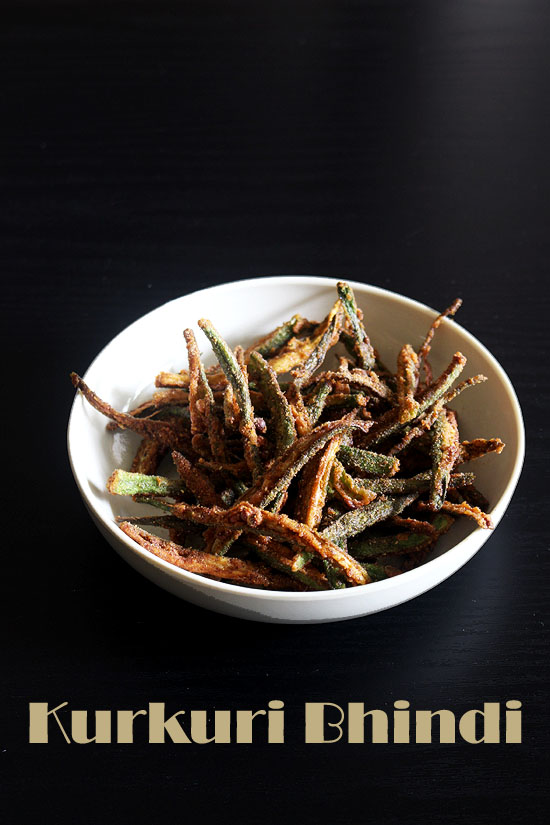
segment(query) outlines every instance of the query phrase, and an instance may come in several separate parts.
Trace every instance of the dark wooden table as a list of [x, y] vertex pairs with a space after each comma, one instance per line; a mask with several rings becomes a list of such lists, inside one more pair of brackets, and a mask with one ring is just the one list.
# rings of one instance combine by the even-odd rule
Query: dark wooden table
[[[549, 4], [542, 2], [400, 2], [134, 2], [75, 3], [3, 4], [1, 33], [2, 291], [4, 306], [4, 474], [11, 494], [4, 521], [2, 584], [5, 590], [1, 763], [9, 804], [3, 822], [99, 823], [217, 822], [238, 816], [243, 822], [360, 823], [546, 822], [548, 756], [548, 532], [544, 502], [548, 477], [548, 274], [550, 270], [550, 113]], [[443, 307], [458, 293], [465, 299], [459, 321], [495, 353], [516, 386], [527, 421], [527, 460], [517, 493], [496, 534], [467, 566], [432, 592], [388, 612], [348, 623], [297, 627], [252, 624], [199, 610], [154, 587], [124, 564], [101, 538], [85, 512], [69, 469], [64, 438], [73, 393], [67, 372], [84, 370], [109, 338], [146, 311], [195, 288], [259, 274], [344, 274]], [[48, 746], [28, 744], [28, 702], [69, 702], [72, 708], [139, 708], [149, 701], [165, 701], [170, 708], [261, 708], [276, 697], [287, 703], [287, 744], [219, 745], [66, 745], [58, 735]], [[416, 709], [450, 708], [458, 714], [488, 701], [522, 700], [525, 741], [520, 745], [304, 745], [301, 719], [304, 701], [364, 702], [366, 707], [388, 709], [403, 697]]]

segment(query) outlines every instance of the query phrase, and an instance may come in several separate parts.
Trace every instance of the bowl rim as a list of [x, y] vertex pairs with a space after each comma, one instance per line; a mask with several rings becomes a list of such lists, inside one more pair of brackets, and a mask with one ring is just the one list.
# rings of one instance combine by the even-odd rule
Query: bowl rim
[[[112, 536], [149, 564], [181, 581], [221, 595], [237, 595], [246, 600], [260, 599], [295, 602], [308, 602], [327, 598], [332, 600], [347, 599], [361, 595], [366, 599], [375, 587], [379, 595], [385, 590], [391, 591], [402, 584], [404, 578], [410, 583], [425, 576], [428, 569], [435, 574], [437, 567], [445, 571], [438, 583], [449, 577], [468, 561], [490, 536], [491, 532], [479, 527], [441, 555], [397, 576], [370, 583], [366, 586], [332, 590], [298, 592], [290, 591], [267, 590], [217, 581], [177, 567], [147, 551], [119, 529], [116, 522], [107, 519], [98, 511], [80, 478], [72, 448], [72, 431], [79, 404], [85, 404], [82, 394], [77, 392], [71, 406], [67, 428], [67, 447], [70, 465], [76, 484], [87, 507], [93, 515]], [[91, 362], [83, 375], [84, 380], [106, 350], [133, 327], [183, 299], [202, 294], [207, 298], [212, 291], [221, 292], [249, 286], [286, 284], [320, 286], [335, 285], [343, 279], [357, 292], [379, 295], [422, 311], [430, 322], [441, 312], [419, 301], [381, 287], [352, 280], [344, 277], [301, 275], [260, 275], [252, 278], [244, 278], [187, 292], [158, 306], [131, 322], [105, 344]], [[495, 529], [503, 516], [519, 480], [525, 456], [525, 432], [523, 416], [518, 398], [510, 379], [501, 364], [482, 342], [455, 321], [445, 318], [443, 324], [451, 323], [459, 329], [464, 338], [488, 360], [504, 386], [512, 410], [517, 439], [517, 453], [510, 477], [502, 494], [491, 511]], [[462, 551], [466, 551], [463, 559], [446, 571], [450, 557], [459, 556]]]

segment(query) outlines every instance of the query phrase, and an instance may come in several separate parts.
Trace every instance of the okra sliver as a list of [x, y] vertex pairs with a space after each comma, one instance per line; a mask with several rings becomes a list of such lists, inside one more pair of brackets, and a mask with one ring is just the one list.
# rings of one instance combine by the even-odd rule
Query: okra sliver
[[267, 471], [260, 487], [247, 496], [247, 500], [264, 508], [281, 492], [287, 489], [293, 479], [305, 464], [335, 436], [341, 433], [345, 433], [356, 427], [366, 430], [368, 426], [367, 422], [360, 422], [355, 420], [355, 414], [352, 412], [341, 419], [321, 425], [295, 441], [280, 458], [275, 461]]
[[389, 565], [384, 565], [368, 563], [363, 563], [363, 567], [368, 574], [372, 581], [379, 581], [399, 574], [401, 571]]
[[263, 395], [271, 415], [271, 420], [274, 427], [276, 439], [276, 455], [280, 455], [292, 444], [296, 437], [296, 430], [290, 406], [279, 385], [276, 374], [258, 351], [250, 354], [249, 367], [251, 373], [256, 379]]
[[357, 314], [357, 309], [355, 299], [352, 291], [348, 284], [340, 281], [337, 285], [338, 294], [343, 306], [352, 330], [355, 341], [355, 354], [359, 363], [359, 366], [365, 369], [372, 369], [375, 365], [375, 354], [364, 327]]
[[[378, 494], [393, 495], [429, 491], [432, 480], [432, 471], [424, 471], [410, 478], [374, 478], [370, 479], [358, 478], [353, 479], [354, 484], [367, 489]], [[464, 486], [473, 483], [475, 479], [475, 474], [471, 473], [456, 473], [449, 476], [449, 486], [455, 488]]]
[[311, 425], [314, 426], [322, 414], [328, 396], [332, 390], [331, 384], [327, 382], [322, 382], [316, 388], [311, 401], [306, 407], [306, 409]]
[[418, 497], [418, 492], [392, 498], [380, 497], [369, 504], [347, 512], [321, 532], [322, 536], [333, 542], [338, 539], [345, 539], [359, 534], [372, 525], [401, 512]]
[[328, 559], [323, 559], [323, 565], [330, 588], [334, 590], [337, 589], [342, 589], [346, 587], [345, 583], [339, 575], [337, 570], [334, 566]]
[[[407, 425], [412, 429], [421, 415], [428, 411], [430, 407], [440, 400], [450, 388], [462, 371], [467, 360], [462, 353], [456, 352], [449, 365], [436, 382], [418, 395], [417, 399], [419, 406], [417, 416]], [[391, 409], [382, 416], [365, 439], [365, 446], [372, 447], [392, 435], [401, 431], [404, 425], [399, 421], [399, 414], [397, 409]]]
[[371, 451], [346, 445], [341, 446], [338, 454], [338, 458], [347, 469], [360, 473], [364, 473], [377, 476], [380, 475], [393, 475], [399, 468], [399, 460], [392, 456], [387, 456]]
[[397, 362], [396, 384], [397, 388], [397, 399], [399, 410], [399, 421], [403, 424], [414, 418], [418, 414], [419, 404], [414, 398], [418, 382], [418, 358], [412, 347], [408, 344], [405, 344], [400, 351]]
[[454, 413], [442, 410], [438, 415], [432, 428], [432, 470], [429, 500], [434, 510], [439, 510], [445, 499], [451, 476], [451, 470], [459, 455], [460, 446], [458, 429]]
[[140, 473], [128, 472], [121, 469], [117, 469], [112, 473], [107, 482], [107, 490], [111, 493], [117, 495], [146, 495], [150, 494], [163, 495], [170, 495], [184, 491], [184, 486], [180, 480], [169, 479], [165, 477], [156, 475], [148, 475]]
[[266, 339], [258, 343], [254, 348], [265, 359], [271, 357], [287, 343], [294, 334], [294, 328], [301, 319], [301, 315], [295, 314], [290, 320], [277, 327], [271, 335]]
[[297, 387], [301, 387], [304, 382], [314, 373], [323, 362], [329, 349], [332, 345], [341, 325], [341, 311], [337, 310], [330, 318], [325, 331], [319, 339], [314, 349], [305, 362], [293, 371], [294, 381]]
[[245, 456], [254, 476], [259, 476], [262, 471], [262, 464], [259, 453], [257, 437], [254, 422], [254, 415], [247, 381], [243, 369], [227, 344], [219, 334], [209, 320], [201, 319], [198, 324], [208, 338], [222, 369], [234, 392], [241, 415], [240, 429], [245, 443]]
[[411, 532], [387, 536], [380, 536], [354, 540], [349, 546], [349, 551], [351, 555], [360, 560], [368, 558], [373, 558], [387, 554], [393, 554], [397, 555], [417, 551], [426, 547], [434, 542], [434, 534]]

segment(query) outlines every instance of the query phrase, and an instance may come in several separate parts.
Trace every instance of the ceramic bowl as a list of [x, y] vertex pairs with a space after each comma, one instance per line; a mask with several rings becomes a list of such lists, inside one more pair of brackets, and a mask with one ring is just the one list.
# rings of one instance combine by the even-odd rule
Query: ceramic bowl
[[[265, 591], [214, 581], [175, 567], [144, 550], [123, 533], [114, 521], [117, 515], [134, 515], [151, 510], [128, 499], [107, 494], [105, 482], [115, 467], [128, 467], [139, 440], [132, 432], [106, 432], [106, 420], [77, 393], [68, 425], [68, 450], [74, 476], [90, 515], [107, 541], [134, 568], [162, 588], [190, 602], [224, 614], [265, 622], [312, 623], [346, 620], [387, 609], [424, 593], [457, 571], [490, 539], [498, 542], [498, 533], [482, 529], [466, 518], [458, 520], [420, 567], [387, 580], [342, 590], [306, 593]], [[128, 410], [151, 395], [155, 375], [161, 370], [178, 371], [188, 366], [182, 332], [185, 327], [194, 327], [207, 364], [213, 362], [207, 340], [195, 324], [200, 317], [208, 317], [231, 345], [247, 345], [297, 312], [311, 318], [322, 319], [335, 299], [336, 279], [299, 276], [280, 276], [244, 280], [194, 292], [163, 305], [129, 325], [100, 352], [83, 377], [94, 390], [117, 409]], [[458, 349], [469, 358], [463, 376], [484, 372], [489, 381], [464, 392], [452, 405], [458, 414], [462, 439], [499, 436], [507, 445], [501, 455], [491, 454], [476, 462], [477, 485], [490, 501], [493, 520], [496, 528], [509, 503], [520, 474], [524, 451], [524, 432], [521, 412], [513, 386], [501, 366], [486, 348], [455, 321], [445, 320], [437, 333], [430, 359], [435, 375], [441, 372]], [[406, 342], [418, 347], [437, 312], [421, 303], [383, 289], [349, 281], [363, 312], [366, 328], [383, 361], [393, 365], [401, 345]]]

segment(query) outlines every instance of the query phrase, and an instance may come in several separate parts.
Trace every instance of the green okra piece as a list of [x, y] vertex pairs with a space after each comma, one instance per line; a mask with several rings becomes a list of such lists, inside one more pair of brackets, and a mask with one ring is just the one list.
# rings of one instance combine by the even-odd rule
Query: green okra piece
[[292, 444], [296, 437], [296, 430], [294, 420], [290, 406], [278, 383], [277, 375], [260, 353], [252, 351], [249, 361], [249, 369], [256, 379], [271, 414], [271, 419], [274, 426], [276, 442], [276, 450], [275, 455], [280, 455]]
[[394, 568], [390, 568], [384, 565], [369, 563], [363, 563], [362, 566], [368, 574], [372, 581], [379, 581], [391, 577], [390, 569], [395, 576], [396, 572]]
[[322, 536], [336, 544], [339, 539], [345, 539], [359, 534], [368, 527], [401, 512], [418, 497], [418, 492], [392, 498], [381, 497], [366, 505], [349, 511], [320, 532]]
[[386, 476], [396, 472], [399, 468], [399, 460], [393, 456], [387, 456], [375, 452], [346, 445], [340, 447], [338, 455], [339, 459], [346, 468], [361, 473], [366, 473], [377, 476], [380, 475]]
[[416, 353], [409, 344], [405, 344], [400, 351], [397, 361], [396, 386], [397, 390], [397, 400], [399, 408], [399, 417], [400, 423], [406, 423], [415, 417], [418, 413], [418, 403], [414, 397], [418, 384], [418, 357]]
[[324, 590], [328, 589], [321, 581], [311, 576], [305, 571], [301, 569], [293, 570], [288, 562], [283, 561], [279, 556], [268, 549], [268, 545], [261, 547], [255, 544], [255, 549], [258, 555], [262, 560], [275, 569], [286, 574], [314, 590]]
[[[365, 429], [367, 423], [354, 421], [354, 413], [351, 413], [339, 420], [322, 424], [307, 434], [294, 441], [282, 456], [275, 460], [267, 470], [261, 483], [249, 489], [243, 499], [261, 508], [267, 509], [272, 502], [276, 501], [275, 507], [279, 504], [278, 497], [287, 490], [292, 480], [309, 460], [335, 436], [341, 433], [349, 432], [353, 428]], [[242, 531], [223, 528], [218, 530], [218, 535], [212, 546], [212, 552], [222, 555], [226, 554], [232, 544], [239, 536]]]
[[[441, 410], [438, 415], [432, 427], [432, 444], [431, 448], [432, 466], [429, 500], [434, 510], [440, 510], [446, 497], [451, 475], [451, 463], [448, 459], [449, 451], [452, 447], [452, 435], [455, 431], [448, 420], [445, 410]], [[456, 442], [455, 457], [458, 457], [459, 447], [458, 430], [456, 430]]]
[[346, 587], [345, 583], [339, 575], [334, 566], [328, 559], [323, 559], [323, 565], [329, 584], [330, 589], [342, 589]]
[[365, 441], [370, 448], [394, 434], [402, 431], [406, 433], [414, 427], [420, 417], [445, 395], [462, 371], [467, 360], [462, 353], [457, 352], [446, 369], [435, 383], [418, 395], [417, 400], [419, 405], [416, 417], [405, 426], [400, 422], [398, 409], [394, 408], [383, 415], [377, 424], [366, 437]]
[[434, 535], [411, 532], [409, 533], [400, 533], [396, 535], [386, 536], [381, 536], [359, 539], [350, 544], [349, 549], [350, 554], [355, 558], [359, 560], [366, 558], [372, 558], [386, 554], [403, 554], [409, 552], [413, 552], [422, 549], [430, 544], [434, 542]]
[[[370, 490], [378, 494], [385, 494], [389, 495], [404, 494], [416, 491], [421, 492], [429, 490], [432, 482], [432, 471], [425, 471], [410, 478], [387, 478], [365, 479], [354, 478], [352, 483]], [[448, 486], [455, 488], [464, 486], [471, 483], [475, 480], [475, 475], [471, 473], [458, 473], [450, 475]]]
[[360, 407], [365, 407], [367, 402], [367, 398], [364, 393], [358, 392], [360, 393], [336, 394], [327, 398], [325, 407], [334, 408], [332, 407], [347, 409], [352, 409]]
[[321, 425], [294, 442], [281, 457], [272, 464], [265, 475], [262, 485], [256, 495], [250, 496], [249, 500], [255, 504], [258, 498], [258, 506], [265, 508], [282, 492], [287, 490], [292, 480], [307, 462], [335, 436], [341, 433], [349, 432], [354, 427], [363, 428], [365, 423], [354, 420], [352, 412], [341, 419]]
[[315, 425], [322, 414], [326, 403], [327, 397], [331, 394], [332, 387], [329, 382], [321, 382], [314, 392], [311, 402], [306, 407], [306, 411], [312, 426]]
[[144, 495], [151, 494], [162, 495], [170, 495], [174, 493], [182, 492], [184, 488], [180, 481], [166, 478], [162, 476], [152, 475], [147, 475], [140, 473], [135, 473], [117, 469], [112, 474], [107, 482], [107, 488], [110, 493], [117, 495]]
[[375, 354], [364, 327], [357, 314], [357, 308], [353, 292], [347, 283], [340, 281], [337, 285], [338, 294], [352, 329], [355, 341], [354, 352], [360, 367], [364, 369], [372, 369], [375, 365]]
[[438, 512], [434, 517], [431, 522], [432, 526], [436, 529], [439, 535], [447, 532], [455, 521], [455, 518], [446, 513]]
[[318, 368], [323, 362], [329, 349], [330, 349], [334, 335], [341, 323], [341, 311], [337, 311], [333, 316], [327, 326], [327, 328], [311, 353], [304, 363], [292, 371], [295, 385], [300, 389], [303, 384]]
[[209, 320], [201, 319], [198, 324], [208, 338], [223, 371], [234, 392], [241, 415], [240, 429], [245, 442], [245, 456], [255, 478], [260, 476], [263, 468], [259, 453], [257, 436], [254, 423], [254, 414], [247, 381], [239, 364], [234, 354]]
[[304, 550], [297, 553], [292, 563], [292, 569], [295, 571], [299, 571], [314, 557], [314, 553], [310, 552]]
[[298, 314], [294, 314], [291, 319], [278, 327], [269, 338], [255, 348], [256, 350], [265, 360], [273, 355], [287, 343], [294, 334], [294, 329], [302, 317]]

